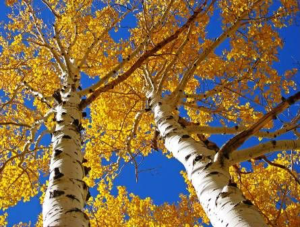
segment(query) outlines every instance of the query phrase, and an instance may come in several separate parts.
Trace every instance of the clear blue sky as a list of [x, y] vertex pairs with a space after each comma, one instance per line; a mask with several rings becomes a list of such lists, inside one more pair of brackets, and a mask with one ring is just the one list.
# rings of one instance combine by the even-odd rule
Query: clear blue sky
[[[133, 165], [127, 165], [120, 176], [115, 180], [115, 186], [120, 185], [125, 185], [128, 191], [138, 195], [142, 198], [151, 197], [155, 204], [161, 204], [165, 202], [173, 203], [179, 201], [179, 194], [182, 193], [187, 194], [186, 186], [179, 172], [184, 168], [179, 162], [174, 159], [168, 159], [161, 154], [161, 152], [153, 152], [150, 156], [146, 157], [142, 165], [140, 170], [147, 169], [154, 169], [151, 171], [147, 171], [140, 173], [138, 183], [135, 182], [134, 169]], [[288, 69], [295, 67], [295, 59], [300, 61], [300, 29], [297, 25], [292, 27], [284, 28], [280, 32], [285, 42], [285, 46], [284, 49], [279, 51], [279, 56], [280, 62], [275, 64], [280, 74], [281, 73]], [[9, 227], [21, 221], [26, 222], [31, 221], [35, 223], [37, 216], [41, 211], [41, 207], [39, 203], [39, 199], [36, 197], [29, 202], [25, 203], [21, 202], [15, 207], [8, 209], [9, 217]], [[208, 28], [208, 37], [216, 37], [221, 33], [220, 20], [216, 14]], [[6, 16], [9, 10], [4, 6], [4, 1], [0, 1], [0, 8], [1, 12], [0, 17], [0, 21], [7, 21]], [[230, 136], [213, 136], [212, 140], [221, 146]], [[117, 39], [128, 36], [128, 32], [120, 30], [117, 34], [111, 34]], [[226, 42], [216, 50], [217, 53], [228, 47], [228, 42]], [[123, 23], [133, 26], [134, 22], [129, 16]], [[91, 81], [89, 80], [82, 81], [86, 87]], [[50, 142], [49, 137], [43, 141], [46, 144]], [[251, 139], [246, 145], [244, 146], [249, 146], [251, 143]], [[93, 189], [92, 194], [96, 192]]]

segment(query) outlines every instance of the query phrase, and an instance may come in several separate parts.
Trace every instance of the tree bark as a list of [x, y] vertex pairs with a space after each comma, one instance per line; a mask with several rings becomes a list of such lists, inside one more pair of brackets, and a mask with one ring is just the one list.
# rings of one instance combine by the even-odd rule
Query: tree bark
[[58, 104], [55, 108], [56, 115], [54, 119], [56, 122], [55, 130], [52, 135], [53, 152], [51, 157], [49, 182], [44, 201], [43, 208], [43, 227], [62, 226], [89, 226], [89, 219], [83, 210], [85, 203], [89, 197], [89, 192], [86, 183], [82, 180], [88, 169], [81, 164], [85, 161], [81, 152], [81, 136], [80, 134], [81, 126], [80, 122], [82, 117], [82, 113], [79, 109], [80, 98], [76, 92], [76, 86], [71, 83], [67, 83], [61, 91], [56, 91], [53, 96], [56, 100]]
[[164, 140], [165, 147], [173, 154], [173, 156], [183, 164], [192, 183], [195, 189], [200, 202], [202, 206], [209, 218], [213, 226], [227, 226], [225, 227], [235, 226], [260, 227], [267, 226], [262, 216], [251, 202], [245, 198], [237, 187], [235, 183], [231, 181], [228, 166], [222, 166], [218, 163], [214, 161], [215, 151], [207, 149], [203, 143], [196, 141], [190, 137], [184, 127], [178, 123], [178, 116], [173, 114], [171, 106], [168, 99], [164, 99], [152, 92], [147, 95], [150, 105], [154, 114], [155, 122], [161, 136]]

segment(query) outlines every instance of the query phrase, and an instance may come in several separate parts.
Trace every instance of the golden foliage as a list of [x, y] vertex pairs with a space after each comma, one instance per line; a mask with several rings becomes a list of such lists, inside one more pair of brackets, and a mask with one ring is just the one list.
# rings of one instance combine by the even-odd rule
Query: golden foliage
[[166, 203], [160, 206], [154, 205], [152, 200], [149, 197], [142, 199], [135, 195], [126, 191], [125, 187], [118, 186], [118, 193], [116, 196], [112, 195], [109, 188], [102, 180], [98, 187], [99, 195], [89, 204], [93, 206], [88, 212], [90, 217], [92, 226], [166, 226], [164, 227], [173, 226], [202, 226], [203, 223], [208, 223], [208, 219], [206, 218], [201, 221], [200, 218], [205, 215], [195, 197], [192, 199], [184, 195], [180, 195], [180, 201], [176, 204], [171, 205]]
[[[61, 88], [61, 69], [66, 55], [82, 64], [80, 71], [82, 82], [87, 78], [103, 81], [103, 87], [121, 76], [147, 51], [151, 49], [171, 35], [190, 17], [192, 10], [203, 1], [173, 1], [163, 22], [163, 14], [168, 8], [171, 1], [143, 1], [143, 5], [135, 5], [135, 1], [116, 0], [114, 6], [102, 1], [87, 1], [48, 0], [47, 10], [52, 11], [52, 17], [47, 21], [43, 15], [44, 11], [33, 8], [29, 1], [6, 0], [6, 5], [13, 7], [3, 31], [0, 35], [0, 89], [1, 95], [0, 114], [0, 207], [4, 210], [45, 191], [45, 186], [39, 186], [39, 174], [47, 174], [50, 156], [50, 146], [42, 145], [33, 150], [34, 142], [30, 134], [33, 125], [45, 115], [50, 108], [32, 91], [36, 91], [50, 99], [54, 91]], [[197, 200], [194, 190], [184, 175], [190, 196], [181, 195], [178, 204], [155, 205], [151, 198], [143, 199], [127, 192], [125, 187], [118, 187], [118, 195], [112, 195], [111, 191], [114, 179], [119, 173], [121, 160], [127, 163], [132, 162], [136, 156], [146, 157], [152, 152], [151, 143], [154, 135], [155, 125], [151, 112], [146, 112], [147, 105], [145, 91], [147, 86], [143, 76], [148, 71], [156, 87], [162, 79], [167, 65], [175, 58], [174, 64], [170, 68], [162, 85], [162, 94], [166, 95], [175, 92], [185, 72], [193, 66], [195, 59], [218, 40], [208, 37], [207, 27], [216, 13], [220, 12], [223, 31], [236, 22], [242, 13], [250, 10], [255, 0], [222, 0], [201, 14], [190, 30], [189, 36], [184, 32], [147, 59], [143, 63], [127, 80], [97, 98], [90, 106], [90, 116], [82, 122], [86, 130], [83, 135], [86, 163], [91, 169], [86, 181], [89, 186], [94, 187], [99, 179], [106, 179], [97, 184], [99, 195], [90, 200], [88, 212], [93, 226], [143, 226], [200, 226], [209, 222]], [[286, 69], [285, 75], [280, 75], [272, 64], [278, 60], [278, 51], [285, 46], [278, 29], [292, 23], [299, 10], [296, 0], [282, 0], [278, 9], [272, 15], [272, 0], [268, 0], [256, 5], [242, 23], [238, 31], [228, 37], [229, 41], [225, 49], [210, 52], [194, 71], [195, 76], [190, 79], [184, 88], [184, 93], [197, 96], [184, 98], [177, 105], [191, 121], [206, 125], [216, 120], [223, 125], [230, 123], [249, 126], [262, 116], [264, 112], [280, 102], [282, 93], [286, 94], [296, 88], [295, 76], [298, 69]], [[285, 171], [259, 164], [253, 166], [254, 174], [239, 175], [232, 173], [243, 191], [259, 208], [269, 222], [284, 226], [299, 226], [299, 186], [289, 177]], [[129, 29], [121, 27], [122, 16], [126, 17], [128, 7], [133, 10], [127, 13], [133, 21]], [[275, 160], [284, 165], [289, 165], [287, 153]], [[50, 132], [54, 124], [51, 120], [52, 116], [43, 123]], [[7, 226], [6, 213], [0, 217], [0, 226]], [[127, 33], [122, 39], [117, 40], [114, 35], [119, 32]], [[177, 51], [186, 39], [188, 40], [181, 52], [176, 56]], [[126, 60], [119, 71], [113, 72], [114, 68]], [[143, 43], [141, 48], [132, 58], [128, 57]], [[158, 141], [160, 149], [167, 153], [162, 142]], [[57, 30], [58, 35], [54, 36], [53, 30]], [[41, 227], [41, 216], [37, 225]], [[271, 122], [266, 128], [274, 127]], [[54, 101], [49, 101], [50, 105], [54, 106]], [[4, 125], [6, 121], [14, 124]], [[113, 75], [107, 78], [110, 71]], [[16, 226], [27, 226], [20, 223]], [[37, 125], [37, 130], [43, 128]], [[257, 105], [262, 106], [258, 111]], [[26, 146], [29, 140], [30, 146]]]
[[[300, 212], [299, 198], [300, 186], [288, 172], [287, 170], [268, 165], [263, 162], [252, 161], [252, 168], [253, 173], [245, 174], [239, 174], [232, 167], [231, 171], [235, 181], [245, 194], [245, 196], [253, 202], [263, 214], [269, 225], [288, 226], [296, 226], [300, 224], [300, 219], [298, 215], [294, 215]], [[288, 168], [298, 168], [295, 163], [299, 162], [299, 154], [294, 153], [292, 160], [291, 155], [284, 151], [282, 154], [278, 154], [276, 158], [272, 162], [285, 166]], [[244, 173], [247, 168], [241, 168]], [[292, 171], [297, 175], [295, 170]]]

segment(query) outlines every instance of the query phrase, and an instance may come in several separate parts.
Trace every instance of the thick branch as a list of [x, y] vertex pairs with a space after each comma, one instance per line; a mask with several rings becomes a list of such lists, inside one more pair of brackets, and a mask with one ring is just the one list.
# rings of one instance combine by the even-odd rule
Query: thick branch
[[17, 126], [30, 128], [31, 126], [27, 124], [23, 123], [8, 121], [10, 122], [0, 122], [0, 125], [13, 125]]
[[48, 97], [44, 97], [44, 95], [37, 91], [32, 87], [25, 81], [24, 80], [23, 84], [26, 88], [28, 90], [36, 97], [42, 102], [46, 104], [49, 108], [51, 108], [51, 104], [48, 101], [49, 98]]
[[83, 96], [93, 92], [97, 89], [103, 84], [110, 78], [118, 72], [128, 61], [129, 60], [135, 57], [142, 49], [145, 45], [148, 39], [146, 38], [130, 55], [116, 66], [102, 78], [101, 79], [101, 80], [89, 87], [77, 93], [81, 96]]
[[[131, 54], [129, 55], [109, 72], [99, 81], [91, 86], [83, 90], [78, 93], [81, 96], [83, 96], [93, 92], [97, 89], [99, 89], [102, 84], [103, 84], [120, 70], [129, 60], [134, 58], [142, 49], [147, 43], [151, 34], [160, 24], [161, 23], [157, 23], [150, 29], [148, 34], [147, 36]], [[170, 11], [172, 5], [174, 1], [175, 0], [172, 0], [169, 4], [167, 9], [164, 13], [160, 22], [163, 23], [165, 20], [167, 16]], [[106, 33], [102, 33], [102, 35], [100, 35], [100, 37], [104, 35]], [[83, 65], [83, 60], [82, 63]]]
[[45, 0], [42, 0], [42, 1], [52, 13], [55, 17], [60, 19], [62, 17], [54, 10], [56, 9], [53, 9], [49, 2]]
[[150, 88], [150, 86], [153, 91], [154, 91], [156, 87], [156, 85], [152, 79], [151, 77], [151, 73], [148, 69], [147, 67], [142, 67], [143, 73], [142, 75], [144, 78], [146, 85], [147, 86]]
[[[186, 128], [188, 132], [193, 133], [198, 133], [217, 134], [234, 134], [239, 133], [247, 129], [247, 128], [243, 126], [227, 127], [217, 127], [207, 126], [191, 125]], [[290, 125], [285, 126], [280, 129], [273, 132], [265, 131], [259, 131], [250, 136], [253, 136], [267, 138], [275, 138], [296, 128], [299, 125], [288, 124]]]
[[248, 129], [240, 133], [228, 141], [221, 149], [218, 154], [218, 155], [217, 159], [223, 163], [223, 159], [225, 156], [228, 160], [229, 158], [229, 154], [235, 150], [239, 147], [250, 137], [254, 134], [256, 133], [263, 127], [273, 119], [277, 117], [277, 115], [284, 111], [286, 109], [300, 99], [300, 92], [299, 92], [294, 95], [284, 100], [276, 107], [266, 114], [261, 118], [253, 125]]
[[70, 58], [62, 43], [60, 39], [60, 34], [59, 34], [60, 32], [57, 27], [57, 24], [55, 24], [53, 25], [54, 33], [54, 39], [56, 42], [61, 54], [62, 54], [64, 61], [65, 59], [65, 64], [67, 67], [69, 74], [70, 75], [72, 70], [70, 69], [72, 69], [72, 65], [70, 59]]
[[229, 166], [251, 159], [257, 158], [271, 152], [278, 151], [286, 150], [299, 149], [300, 147], [300, 140], [286, 140], [276, 141], [275, 140], [264, 143], [248, 148], [240, 150], [236, 150], [232, 152], [228, 161]]
[[128, 70], [117, 78], [103, 87], [100, 88], [94, 91], [91, 96], [90, 96], [85, 100], [81, 102], [80, 106], [81, 110], [93, 102], [101, 93], [109, 90], [115, 88], [113, 87], [124, 81], [139, 67], [141, 66], [143, 62], [159, 50], [169, 43], [174, 40], [192, 24], [196, 19], [198, 15], [202, 10], [200, 6], [194, 13], [181, 28], [180, 28], [172, 35], [157, 44], [151, 49], [145, 52]]
[[[202, 133], [197, 133], [197, 135], [198, 139], [202, 141], [203, 145], [208, 149], [213, 150], [216, 152], [220, 151], [219, 150], [219, 147], [214, 143], [206, 138]], [[190, 122], [181, 117], [179, 117], [178, 122], [180, 125], [188, 131], [187, 128], [188, 127], [196, 126], [199, 124], [197, 123]]]

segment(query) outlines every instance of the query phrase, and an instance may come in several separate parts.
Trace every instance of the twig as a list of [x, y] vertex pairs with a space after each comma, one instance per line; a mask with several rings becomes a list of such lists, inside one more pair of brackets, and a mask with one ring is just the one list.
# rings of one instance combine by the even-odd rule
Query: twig
[[269, 160], [268, 160], [266, 156], [262, 156], [262, 159], [267, 163], [272, 166], [280, 168], [286, 171], [293, 177], [296, 182], [300, 185], [300, 181], [297, 176], [295, 176], [293, 172], [290, 169], [283, 165], [276, 163], [272, 162]]

